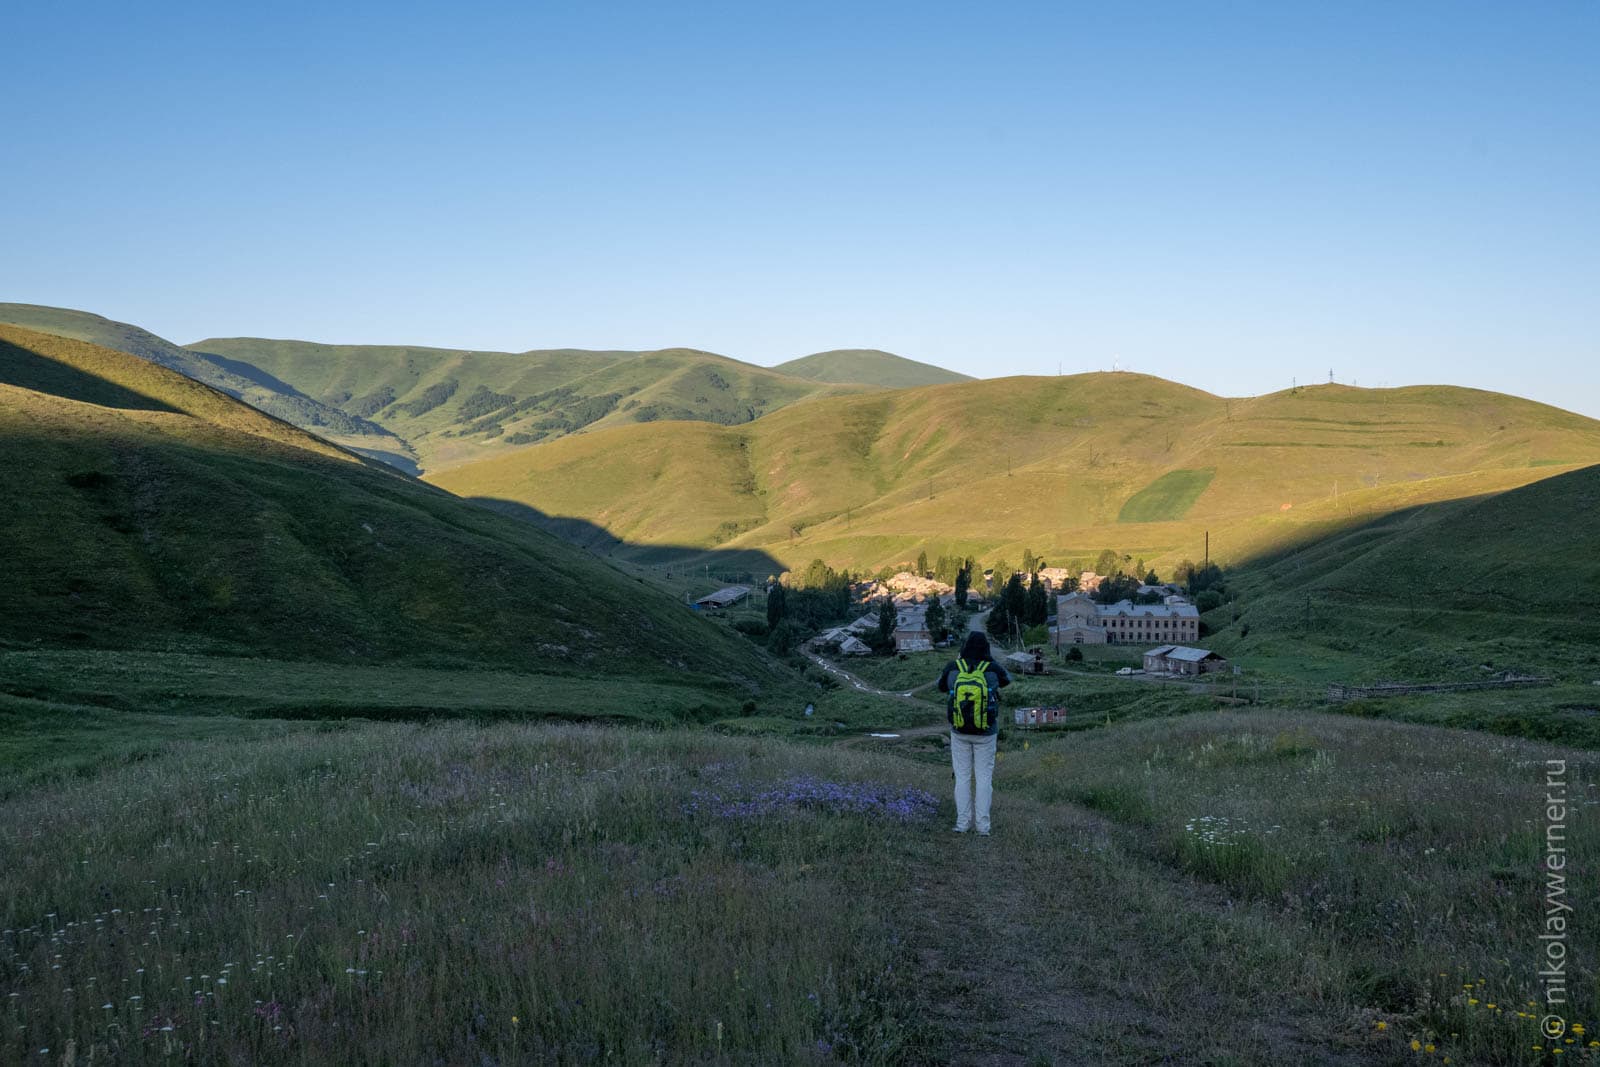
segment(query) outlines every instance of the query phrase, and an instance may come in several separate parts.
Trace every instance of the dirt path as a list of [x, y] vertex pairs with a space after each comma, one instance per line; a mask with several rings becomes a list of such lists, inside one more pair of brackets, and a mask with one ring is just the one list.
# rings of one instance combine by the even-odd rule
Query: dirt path
[[[1259, 919], [1217, 887], [1198, 881], [1155, 856], [1137, 827], [1121, 825], [1072, 802], [1035, 800], [1021, 781], [1011, 784], [1004, 763], [996, 768], [995, 831], [989, 838], [954, 835], [945, 825], [902, 839], [908, 873], [905, 904], [894, 917], [916, 959], [927, 1018], [950, 1062], [985, 1067], [1032, 1067], [1036, 1065], [1262, 1065], [1287, 1063], [1351, 1067], [1373, 1061], [1337, 1011], [1302, 1002], [1290, 1005], [1251, 968], [1232, 969], [1218, 963], [1256, 935]], [[914, 700], [913, 692], [885, 692], [819, 657], [810, 658], [861, 692], [901, 702]], [[929, 769], [929, 783], [948, 804], [950, 771], [947, 763]], [[949, 728], [941, 721], [897, 732], [902, 740], [941, 734]], [[884, 744], [910, 757], [916, 749], [857, 735], [840, 744]]]
[[801, 650], [804, 656], [825, 671], [849, 685], [857, 691], [872, 695], [888, 698], [915, 702], [921, 705], [921, 701], [916, 701], [915, 694], [935, 683], [929, 683], [901, 692], [891, 692], [876, 688], [856, 675], [808, 648]]

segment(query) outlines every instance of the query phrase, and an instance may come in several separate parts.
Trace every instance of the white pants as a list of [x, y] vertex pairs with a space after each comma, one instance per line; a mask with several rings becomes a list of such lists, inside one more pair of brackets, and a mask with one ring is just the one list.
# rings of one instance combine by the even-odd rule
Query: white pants
[[957, 813], [956, 830], [963, 831], [971, 830], [973, 823], [973, 802], [974, 784], [976, 795], [976, 828], [981, 833], [989, 833], [991, 826], [990, 818], [993, 774], [997, 742], [997, 735], [965, 735], [951, 731], [951, 748], [955, 782], [955, 797]]

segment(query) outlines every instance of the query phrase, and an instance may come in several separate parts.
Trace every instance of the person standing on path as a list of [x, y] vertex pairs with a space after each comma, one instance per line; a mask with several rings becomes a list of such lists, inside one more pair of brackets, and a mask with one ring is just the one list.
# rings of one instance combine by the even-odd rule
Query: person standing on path
[[956, 822], [955, 833], [967, 833], [975, 824], [979, 836], [988, 836], [991, 830], [992, 782], [999, 722], [999, 689], [1010, 684], [1009, 672], [994, 662], [986, 634], [975, 630], [969, 633], [956, 660], [946, 664], [939, 679], [938, 690], [948, 694], [947, 713], [951, 726], [950, 742], [955, 780]]

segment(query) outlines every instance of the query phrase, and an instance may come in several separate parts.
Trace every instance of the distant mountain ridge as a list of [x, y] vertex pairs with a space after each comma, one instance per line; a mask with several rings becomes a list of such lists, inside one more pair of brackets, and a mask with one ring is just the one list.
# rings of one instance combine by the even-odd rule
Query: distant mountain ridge
[[801, 358], [776, 369], [686, 347], [644, 351], [559, 349], [507, 352], [396, 345], [344, 345], [250, 337], [210, 338], [181, 347], [142, 329], [81, 311], [24, 304], [0, 304], [0, 321], [105, 345], [174, 369], [321, 436], [412, 473], [442, 469], [587, 430], [639, 422], [700, 421], [730, 426], [750, 422], [798, 401], [876, 389], [912, 387], [964, 377], [878, 350], [839, 350]]
[[391, 346], [337, 345], [253, 338], [211, 338], [190, 347], [293, 383], [325, 404], [374, 421], [408, 441], [426, 469], [435, 470], [590, 429], [637, 422], [700, 421], [731, 425], [749, 422], [797, 401], [871, 388], [863, 385], [839, 385], [793, 377], [717, 354], [684, 348], [644, 351], [534, 350], [518, 353]]

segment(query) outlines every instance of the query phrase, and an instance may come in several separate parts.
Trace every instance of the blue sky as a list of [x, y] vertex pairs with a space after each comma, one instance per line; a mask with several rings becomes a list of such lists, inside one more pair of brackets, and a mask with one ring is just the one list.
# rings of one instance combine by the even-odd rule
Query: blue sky
[[214, 334], [493, 348], [695, 346], [766, 364], [829, 347], [879, 347], [981, 376], [1125, 367], [1240, 396], [1334, 376], [1363, 385], [1450, 382], [1518, 393], [1600, 417], [1600, 5], [1592, 0], [1523, 4], [1458, 2], [1039, 4], [16, 5], [4, 19], [12, 45], [0, 73], [0, 299], [83, 307], [187, 343]]

